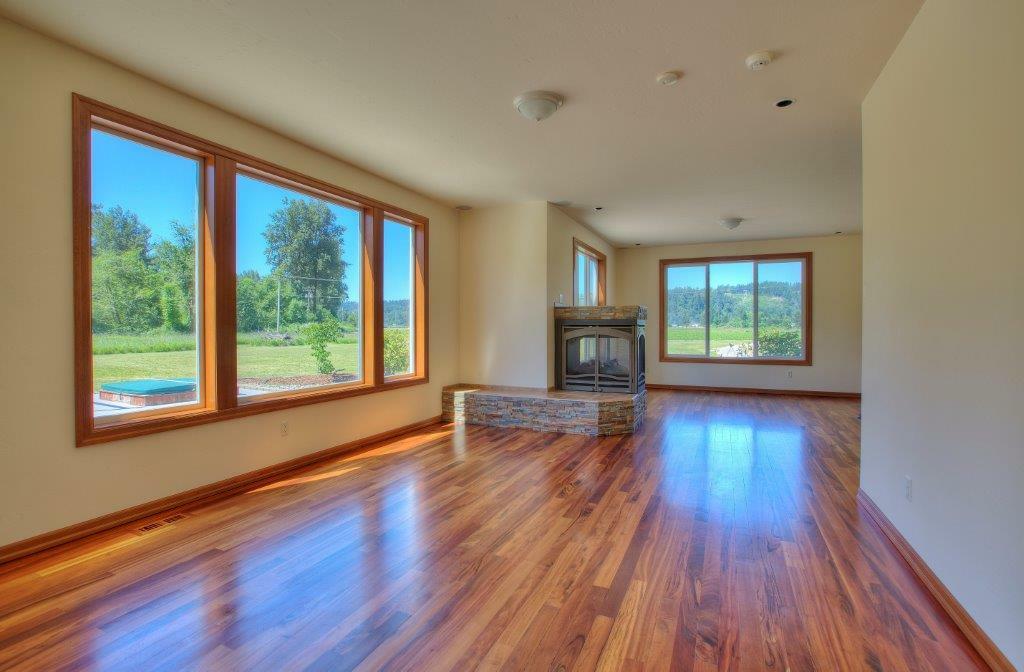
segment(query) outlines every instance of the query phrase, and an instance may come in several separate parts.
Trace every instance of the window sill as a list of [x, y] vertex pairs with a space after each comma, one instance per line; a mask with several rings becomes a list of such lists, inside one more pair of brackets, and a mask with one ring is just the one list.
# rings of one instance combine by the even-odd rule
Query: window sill
[[664, 363], [705, 364], [726, 364], [759, 365], [802, 366], [812, 366], [811, 358], [799, 359], [757, 358], [716, 358], [692, 356], [684, 356], [662, 355], [659, 360]]
[[423, 384], [430, 382], [426, 376], [408, 376], [398, 379], [385, 381], [376, 385], [361, 384], [337, 389], [318, 390], [281, 397], [244, 402], [235, 407], [219, 409], [201, 408], [97, 426], [84, 434], [76, 437], [76, 446], [82, 447], [199, 425], [222, 421], [301, 406], [331, 401]]

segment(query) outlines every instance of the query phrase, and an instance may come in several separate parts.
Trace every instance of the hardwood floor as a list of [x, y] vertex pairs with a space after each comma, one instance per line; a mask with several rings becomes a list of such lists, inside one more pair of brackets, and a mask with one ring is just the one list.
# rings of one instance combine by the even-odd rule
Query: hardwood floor
[[974, 652], [856, 505], [859, 455], [858, 402], [848, 400], [651, 391], [647, 424], [633, 437], [594, 438], [482, 427], [455, 428], [440, 425], [321, 464], [250, 492], [187, 512], [187, 518], [145, 534], [114, 531], [0, 568], [0, 669], [207, 670], [794, 670], [985, 670]]

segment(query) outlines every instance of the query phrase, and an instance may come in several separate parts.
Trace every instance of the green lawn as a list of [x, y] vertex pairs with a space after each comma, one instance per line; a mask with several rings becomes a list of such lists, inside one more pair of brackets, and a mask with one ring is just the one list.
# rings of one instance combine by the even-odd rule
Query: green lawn
[[[694, 355], [701, 356], [705, 355], [704, 346], [704, 327], [669, 327], [667, 337], [667, 354], [674, 355]], [[712, 327], [710, 344], [712, 355], [718, 347], [723, 347], [734, 344], [753, 342], [753, 328], [721, 327]]]
[[[145, 378], [171, 378], [196, 377], [195, 352], [186, 350], [167, 352], [138, 352], [95, 355], [93, 360], [94, 372], [94, 389], [107, 382]], [[311, 356], [309, 346], [264, 346], [238, 345], [238, 374], [240, 378], [281, 375], [317, 374], [315, 359]], [[338, 343], [327, 345], [334, 366], [341, 372], [353, 372], [357, 370], [359, 350], [358, 343]]]

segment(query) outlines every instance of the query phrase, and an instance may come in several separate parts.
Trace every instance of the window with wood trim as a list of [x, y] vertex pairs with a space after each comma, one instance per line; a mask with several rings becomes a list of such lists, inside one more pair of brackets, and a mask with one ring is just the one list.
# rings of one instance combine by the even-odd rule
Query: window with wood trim
[[804, 253], [660, 260], [661, 360], [686, 362], [811, 365], [811, 296], [812, 254]]
[[600, 306], [606, 304], [606, 256], [591, 246], [575, 238], [573, 244], [573, 304], [577, 306]]
[[76, 414], [76, 442], [83, 445], [425, 382], [427, 378], [426, 280], [427, 219], [77, 95], [73, 97]]

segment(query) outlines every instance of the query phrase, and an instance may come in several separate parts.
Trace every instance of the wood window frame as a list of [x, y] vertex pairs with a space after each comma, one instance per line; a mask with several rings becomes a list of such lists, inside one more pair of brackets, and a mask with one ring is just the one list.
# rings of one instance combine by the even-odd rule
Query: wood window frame
[[[675, 363], [808, 366], [812, 366], [813, 323], [812, 318], [813, 252], [808, 252], [705, 257], [659, 260], [659, 358], [661, 362]], [[804, 340], [803, 356], [799, 358], [758, 357], [742, 358], [729, 358], [692, 355], [667, 354], [667, 269], [672, 266], [703, 265], [710, 270], [710, 264], [723, 263], [754, 262], [754, 309], [755, 341], [757, 334], [757, 273], [757, 261], [802, 261], [802, 332]], [[710, 330], [709, 320], [705, 332]]]
[[577, 258], [579, 252], [595, 260], [597, 265], [597, 284], [596, 292], [597, 306], [605, 306], [607, 299], [606, 288], [607, 256], [595, 248], [579, 239], [573, 237], [573, 298], [572, 305], [577, 305], [579, 295]]
[[[72, 164], [75, 432], [78, 447], [256, 414], [428, 383], [428, 218], [336, 186], [75, 93], [72, 97]], [[201, 363], [197, 385], [200, 397], [198, 404], [99, 424], [93, 416], [93, 378], [91, 276], [91, 130], [96, 127], [151, 146], [203, 160], [202, 237], [198, 239], [203, 307], [199, 332]], [[238, 174], [250, 175], [310, 195], [362, 211], [362, 297], [363, 380], [358, 383], [296, 391], [290, 394], [240, 402], [237, 395], [235, 182]], [[384, 379], [383, 349], [382, 230], [385, 217], [414, 227], [415, 354], [414, 373]]]

